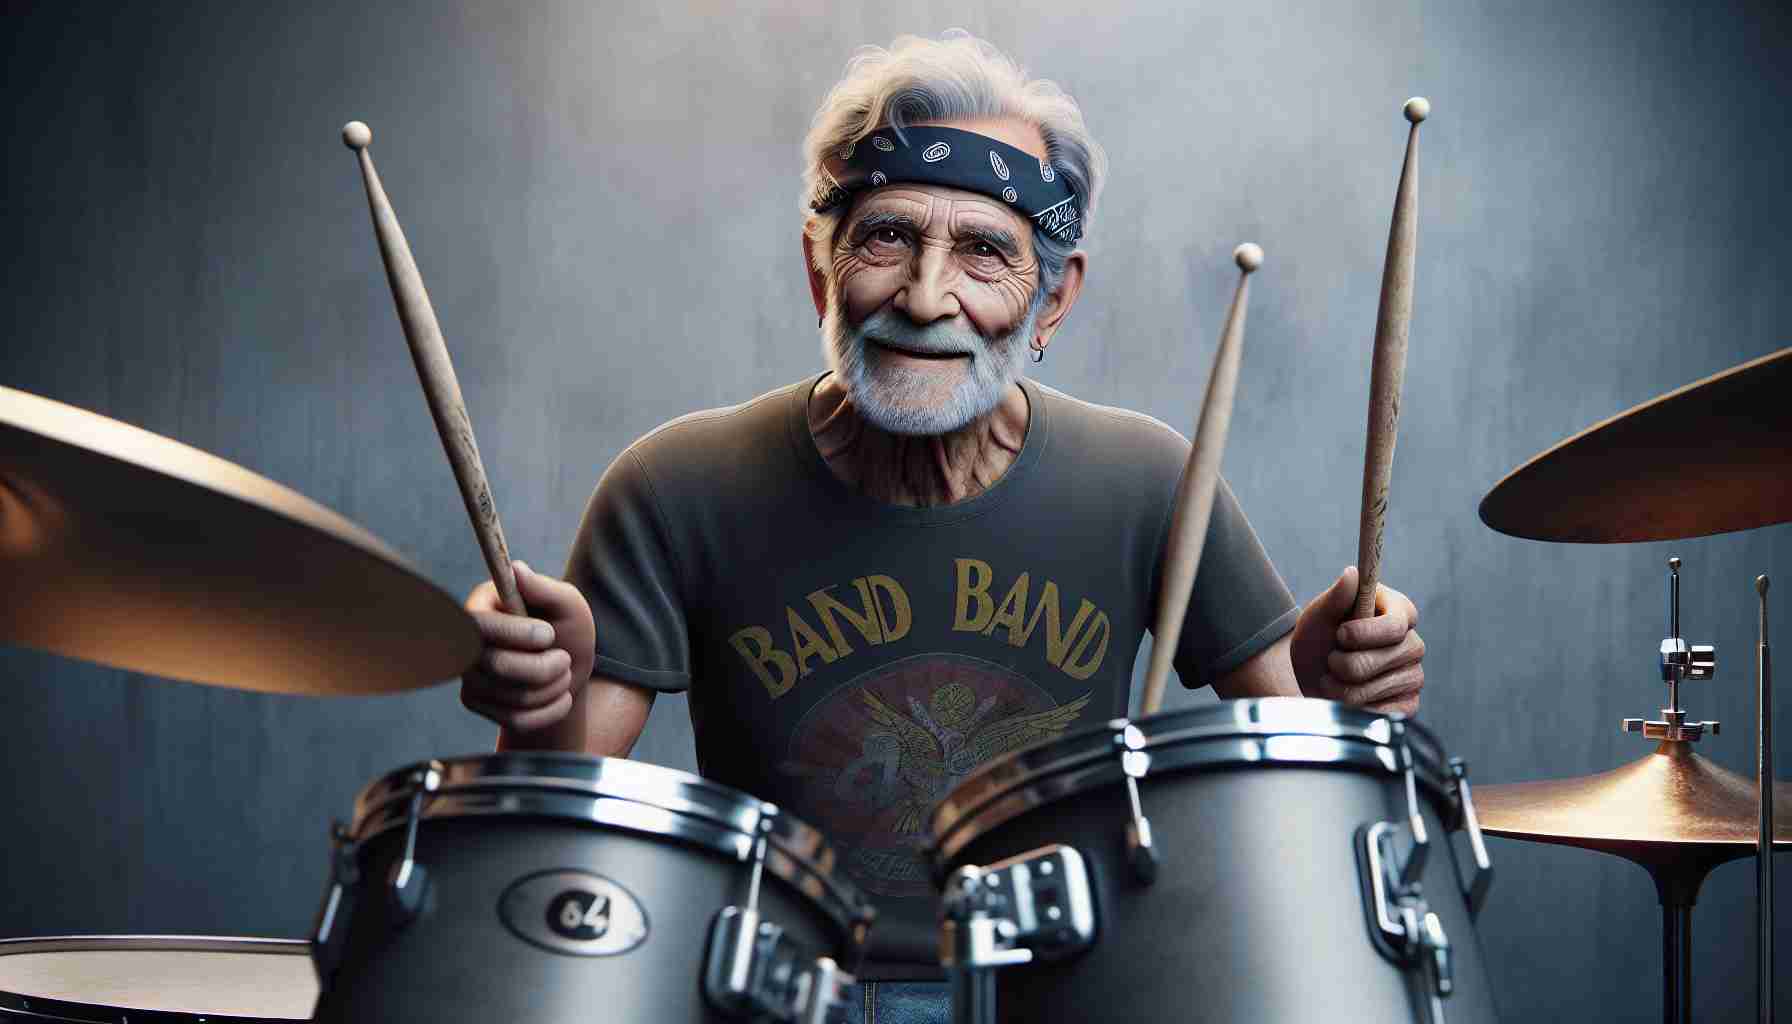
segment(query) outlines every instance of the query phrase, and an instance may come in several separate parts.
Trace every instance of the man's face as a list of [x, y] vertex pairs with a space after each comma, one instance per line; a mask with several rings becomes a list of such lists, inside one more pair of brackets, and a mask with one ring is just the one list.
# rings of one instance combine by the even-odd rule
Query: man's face
[[[861, 412], [883, 429], [906, 434], [938, 434], [955, 430], [992, 409], [1021, 374], [1039, 306], [1039, 271], [1030, 223], [1009, 205], [981, 194], [940, 186], [900, 183], [861, 194], [842, 222], [832, 244], [833, 271], [827, 282], [828, 312], [823, 328], [831, 360]], [[983, 125], [971, 129], [996, 134]]]

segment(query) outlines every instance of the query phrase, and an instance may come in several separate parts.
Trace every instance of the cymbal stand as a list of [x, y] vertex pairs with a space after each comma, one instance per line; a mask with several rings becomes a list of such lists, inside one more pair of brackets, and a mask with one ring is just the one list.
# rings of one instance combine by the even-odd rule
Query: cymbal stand
[[1758, 1011], [1761, 1024], [1771, 1024], [1774, 1016], [1774, 963], [1772, 949], [1774, 905], [1772, 892], [1774, 824], [1771, 684], [1771, 669], [1767, 613], [1767, 597], [1770, 581], [1765, 573], [1755, 580], [1759, 600], [1758, 689], [1758, 775], [1759, 834], [1757, 853]]
[[[1699, 889], [1713, 864], [1695, 859], [1648, 865], [1663, 906], [1663, 1017], [1666, 1024], [1687, 1024], [1691, 1019], [1691, 913]], [[1623, 719], [1623, 732], [1636, 732], [1667, 743], [1694, 743], [1706, 732], [1716, 736], [1721, 729], [1718, 721], [1688, 722], [1679, 701], [1679, 684], [1686, 681], [1711, 679], [1715, 674], [1716, 654], [1714, 645], [1688, 645], [1680, 633], [1680, 558], [1670, 557], [1667, 602], [1668, 635], [1659, 646], [1660, 675], [1669, 688], [1669, 706], [1662, 710], [1662, 720]]]

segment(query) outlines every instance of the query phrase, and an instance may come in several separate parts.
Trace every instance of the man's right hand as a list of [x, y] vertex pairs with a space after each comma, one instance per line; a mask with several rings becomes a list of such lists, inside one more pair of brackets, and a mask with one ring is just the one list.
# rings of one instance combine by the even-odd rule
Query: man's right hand
[[532, 733], [563, 721], [574, 705], [575, 685], [588, 682], [595, 658], [595, 628], [591, 610], [581, 591], [569, 583], [535, 573], [524, 562], [513, 562], [517, 587], [531, 615], [515, 615], [502, 610], [495, 586], [489, 579], [472, 589], [464, 605], [476, 622], [484, 641], [479, 663], [462, 677], [461, 699], [464, 706], [513, 733]]

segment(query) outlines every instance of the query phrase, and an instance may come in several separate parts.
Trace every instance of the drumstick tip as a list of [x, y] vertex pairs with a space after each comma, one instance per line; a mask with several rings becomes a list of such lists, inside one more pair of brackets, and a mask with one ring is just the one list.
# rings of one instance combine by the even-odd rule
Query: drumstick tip
[[1765, 574], [1760, 574], [1755, 581], [1757, 591], [1760, 596], [1765, 597], [1769, 589], [1770, 583], [1769, 577]]
[[1403, 108], [1403, 112], [1406, 119], [1415, 125], [1426, 119], [1430, 112], [1430, 104], [1427, 98], [1421, 97], [1413, 97], [1406, 102]]
[[1234, 260], [1238, 267], [1246, 274], [1252, 273], [1260, 267], [1264, 258], [1263, 250], [1255, 243], [1246, 242], [1239, 245], [1233, 253]]
[[357, 120], [348, 122], [343, 128], [341, 133], [344, 144], [350, 149], [358, 151], [366, 149], [370, 144], [372, 136], [371, 128], [363, 122]]

